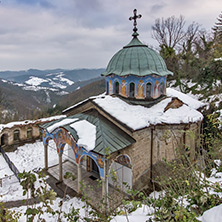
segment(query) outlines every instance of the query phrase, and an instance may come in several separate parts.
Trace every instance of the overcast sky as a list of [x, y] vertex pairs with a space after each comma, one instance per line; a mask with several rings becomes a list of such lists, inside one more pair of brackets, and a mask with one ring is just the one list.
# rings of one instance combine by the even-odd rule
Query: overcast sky
[[194, 21], [202, 25], [203, 28], [210, 30], [222, 10], [222, 0], [121, 0], [0, 0], [0, 71], [7, 70], [25, 70], [30, 68], [43, 69], [47, 69], [62, 68], [66, 69], [85, 68], [97, 68], [106, 67], [108, 62], [115, 53], [130, 41], [133, 27], [129, 19], [132, 14], [133, 9], [136, 8], [142, 17], [138, 22], [138, 27], [139, 37], [141, 41], [154, 47], [158, 46], [157, 42], [151, 37], [151, 28], [156, 18], [184, 15], [186, 20], [186, 25]]

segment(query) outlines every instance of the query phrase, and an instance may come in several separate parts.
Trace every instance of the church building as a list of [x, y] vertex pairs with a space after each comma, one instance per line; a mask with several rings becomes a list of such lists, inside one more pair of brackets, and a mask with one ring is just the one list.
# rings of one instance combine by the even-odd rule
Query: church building
[[[140, 190], [148, 186], [153, 178], [153, 167], [163, 159], [169, 161], [176, 159], [178, 156], [178, 149], [183, 149], [187, 153], [191, 160], [195, 160], [196, 145], [200, 132], [200, 127], [203, 117], [198, 110], [203, 104], [187, 95], [167, 87], [167, 76], [174, 74], [168, 70], [162, 57], [155, 51], [140, 41], [138, 37], [137, 26], [136, 20], [141, 17], [134, 9], [134, 16], [129, 18], [135, 22], [131, 41], [114, 55], [111, 59], [105, 71], [101, 76], [105, 76], [106, 92], [101, 95], [89, 98], [62, 111], [67, 117], [41, 125], [43, 132], [43, 141], [45, 149], [45, 168], [48, 169], [48, 160], [47, 147], [49, 139], [53, 139], [56, 144], [58, 154], [59, 172], [59, 180], [63, 181], [63, 154], [65, 147], [69, 147], [68, 152], [69, 161], [76, 165], [77, 169], [78, 191], [80, 192], [82, 177], [83, 172], [91, 172], [102, 180], [102, 196], [107, 195], [108, 187], [115, 185], [111, 176], [111, 172], [114, 172], [117, 177], [117, 182], [115, 181], [122, 190], [126, 192], [126, 186]], [[194, 136], [189, 135], [191, 130]]]

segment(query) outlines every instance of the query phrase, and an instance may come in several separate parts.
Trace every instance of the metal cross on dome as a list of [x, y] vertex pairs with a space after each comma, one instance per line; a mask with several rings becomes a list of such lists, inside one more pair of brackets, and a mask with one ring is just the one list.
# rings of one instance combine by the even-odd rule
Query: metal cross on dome
[[134, 33], [136, 33], [138, 29], [137, 29], [136, 25], [137, 27], [137, 21], [135, 21], [143, 16], [141, 14], [137, 15], [137, 9], [135, 9], [133, 10], [134, 16], [129, 18], [130, 22], [132, 20], [134, 20], [134, 24], [133, 22], [134, 28], [133, 29]]

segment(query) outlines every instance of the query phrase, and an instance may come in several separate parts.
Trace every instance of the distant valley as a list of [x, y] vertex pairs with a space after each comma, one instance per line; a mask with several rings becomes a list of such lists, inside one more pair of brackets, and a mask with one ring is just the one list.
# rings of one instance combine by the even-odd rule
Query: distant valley
[[[68, 95], [73, 92], [81, 90], [81, 88], [94, 82], [102, 80], [101, 74], [105, 69], [85, 69], [65, 70], [61, 69], [49, 70], [43, 70], [31, 69], [26, 71], [6, 71], [0, 72], [0, 83], [1, 115], [2, 122], [7, 122], [7, 119], [19, 119], [34, 118], [39, 116], [42, 112], [55, 106], [59, 104], [65, 105], [64, 99], [66, 94], [69, 99], [70, 98]], [[82, 94], [81, 97], [85, 97]], [[66, 104], [70, 104], [67, 101]]]

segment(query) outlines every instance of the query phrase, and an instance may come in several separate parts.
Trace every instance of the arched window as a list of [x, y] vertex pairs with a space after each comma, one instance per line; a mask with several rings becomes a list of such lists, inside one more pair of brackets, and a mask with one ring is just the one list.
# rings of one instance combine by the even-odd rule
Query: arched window
[[29, 127], [27, 130], [27, 139], [31, 139], [33, 135], [33, 131], [32, 127]]
[[160, 95], [164, 95], [164, 85], [162, 81], [159, 87]]
[[[131, 188], [132, 188], [132, 166], [129, 157], [126, 155], [120, 155], [111, 165], [109, 173], [110, 173], [110, 176], [108, 177], [108, 181], [110, 185], [117, 186], [119, 190], [120, 189], [125, 192]], [[112, 177], [113, 173], [115, 173], [115, 178]]]
[[119, 93], [119, 82], [117, 81], [116, 80], [115, 85], [114, 93], [118, 95]]
[[8, 144], [8, 134], [6, 134], [4, 133], [1, 137], [1, 145], [3, 146]]
[[134, 98], [135, 96], [135, 84], [134, 83], [130, 83], [129, 88], [129, 96], [130, 98]]
[[106, 91], [109, 96], [109, 82], [107, 80], [106, 85]]
[[17, 130], [14, 130], [13, 135], [14, 142], [19, 141], [20, 137], [20, 132], [17, 128]]
[[146, 98], [151, 98], [152, 88], [152, 84], [151, 83], [147, 83], [146, 86]]

